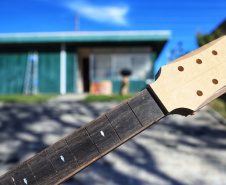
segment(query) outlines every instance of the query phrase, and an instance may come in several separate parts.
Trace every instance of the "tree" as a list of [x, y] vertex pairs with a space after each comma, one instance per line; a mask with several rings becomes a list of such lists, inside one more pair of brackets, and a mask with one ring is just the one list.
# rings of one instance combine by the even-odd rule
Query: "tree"
[[169, 63], [170, 62], [177, 59], [178, 58], [188, 53], [189, 53], [189, 52], [183, 49], [183, 44], [182, 42], [178, 42], [176, 47], [175, 47], [169, 51], [167, 59]]
[[200, 47], [220, 37], [223, 35], [223, 31], [220, 29], [216, 29], [213, 33], [209, 34], [202, 34], [199, 32], [198, 32], [196, 37], [197, 39], [197, 43], [199, 47]]

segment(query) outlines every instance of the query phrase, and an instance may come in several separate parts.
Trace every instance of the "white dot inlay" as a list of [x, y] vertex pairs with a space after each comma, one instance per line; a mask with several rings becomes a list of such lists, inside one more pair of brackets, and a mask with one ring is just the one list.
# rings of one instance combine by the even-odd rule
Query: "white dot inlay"
[[26, 178], [23, 179], [23, 180], [25, 184], [28, 184], [28, 182]]
[[101, 130], [100, 132], [103, 137], [105, 136], [104, 132]]
[[64, 156], [62, 154], [60, 157], [63, 162], [65, 162]]

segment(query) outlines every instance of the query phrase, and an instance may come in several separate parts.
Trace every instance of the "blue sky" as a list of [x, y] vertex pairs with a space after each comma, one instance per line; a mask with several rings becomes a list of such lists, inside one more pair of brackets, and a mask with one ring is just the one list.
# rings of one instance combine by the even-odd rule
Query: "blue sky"
[[102, 0], [60, 0], [56, 1], [50, 0], [0, 0], [0, 33], [34, 32], [75, 31], [75, 12], [79, 12], [80, 26], [80, 31], [102, 31], [125, 30], [171, 30], [172, 34], [171, 40], [167, 44], [158, 60], [159, 65], [165, 64], [167, 54], [171, 49], [176, 47], [178, 42], [183, 42], [183, 48], [187, 51], [191, 51], [197, 48], [195, 36], [198, 30], [202, 33], [209, 33], [221, 23], [226, 17], [226, 0], [217, 0], [213, 1], [207, 0], [188, 0], [190, 1], [182, 0], [160, 0], [156, 1], [150, 0], [129, 0], [131, 1], [123, 0], [106, 1]]

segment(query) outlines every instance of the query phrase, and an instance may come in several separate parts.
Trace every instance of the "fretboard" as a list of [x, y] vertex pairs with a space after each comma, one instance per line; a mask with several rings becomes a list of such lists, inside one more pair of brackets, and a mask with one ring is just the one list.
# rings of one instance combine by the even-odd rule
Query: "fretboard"
[[0, 177], [0, 185], [46, 185], [59, 184], [66, 180], [97, 160], [116, 148], [142, 131], [165, 116], [164, 112], [160, 106], [147, 88], [130, 99], [122, 103], [113, 109], [77, 130], [49, 147], [10, 171], [4, 175]]

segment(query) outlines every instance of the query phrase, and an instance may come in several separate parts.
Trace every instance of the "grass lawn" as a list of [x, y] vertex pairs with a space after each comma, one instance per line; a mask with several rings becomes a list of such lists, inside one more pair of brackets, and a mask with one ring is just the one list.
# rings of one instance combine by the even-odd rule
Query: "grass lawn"
[[217, 112], [223, 117], [226, 119], [226, 94], [223, 95], [219, 98], [213, 101], [209, 104], [210, 107]]
[[88, 102], [103, 101], [123, 101], [128, 99], [132, 97], [134, 95], [132, 94], [130, 95], [123, 96], [121, 95], [114, 95], [110, 96], [104, 95], [97, 95], [99, 96], [94, 95], [90, 95], [86, 97], [83, 101], [84, 102]]
[[[52, 95], [39, 95], [35, 96], [29, 95], [1, 95], [0, 98], [0, 102], [22, 103], [36, 103], [48, 101], [50, 99], [58, 95], [50, 94]], [[132, 97], [135, 94], [131, 94], [129, 95], [124, 96], [120, 95], [115, 95], [109, 96], [101, 95], [97, 96], [91, 95], [87, 96], [84, 100], [81, 101], [86, 102], [105, 101], [123, 101], [128, 99]], [[209, 104], [210, 107], [217, 112], [223, 117], [226, 119], [226, 94], [213, 101]]]
[[57, 96], [55, 95], [35, 95], [37, 96], [29, 95], [1, 95], [0, 98], [0, 102], [4, 102], [19, 103], [33, 103], [44, 102], [50, 99], [51, 98]]
[[[87, 96], [83, 101], [83, 102], [87, 102], [104, 101], [123, 101], [128, 99], [132, 97], [134, 94], [130, 95], [124, 96], [119, 95], [115, 95], [109, 96], [101, 95], [97, 96], [91, 95]], [[226, 95], [224, 95], [219, 98], [211, 102], [209, 105], [212, 109], [219, 113], [222, 117], [226, 118]]]

